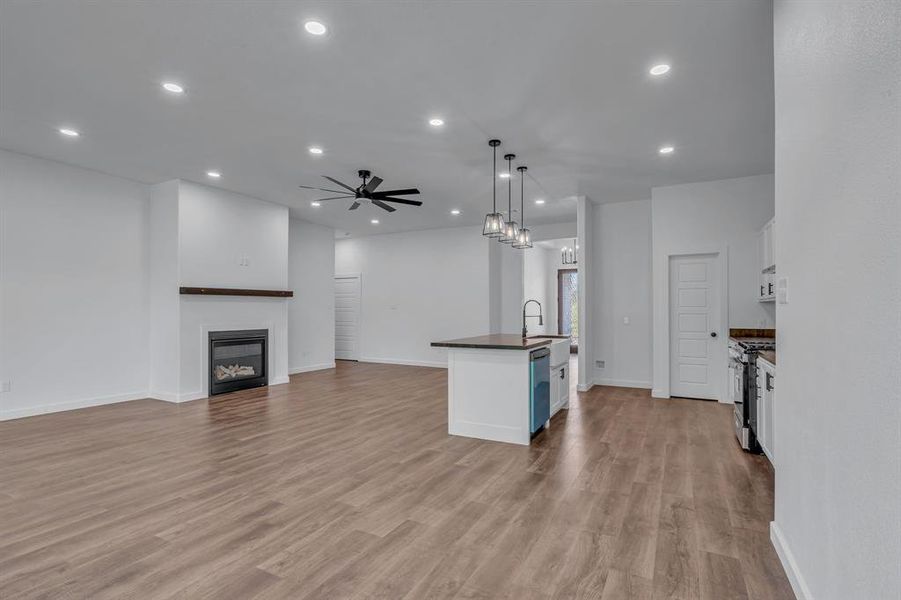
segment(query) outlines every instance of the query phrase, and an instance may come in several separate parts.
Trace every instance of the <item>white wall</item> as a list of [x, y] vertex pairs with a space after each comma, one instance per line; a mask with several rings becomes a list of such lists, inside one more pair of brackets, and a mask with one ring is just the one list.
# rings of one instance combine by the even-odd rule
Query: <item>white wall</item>
[[335, 273], [362, 273], [362, 293], [360, 347], [361, 360], [380, 362], [396, 362], [446, 367], [446, 351], [428, 346], [433, 341], [483, 335], [489, 330], [488, 248], [489, 240], [482, 236], [480, 228], [463, 227], [379, 235], [340, 240], [335, 243]]
[[335, 244], [333, 229], [292, 218], [289, 227], [289, 286], [294, 292], [294, 298], [288, 302], [288, 316], [289, 330], [288, 343], [289, 371], [293, 373], [333, 367], [335, 354], [334, 298]]
[[777, 278], [788, 277], [789, 303], [777, 305], [778, 320], [775, 424], [776, 470], [774, 541], [799, 596], [819, 599], [895, 599], [901, 597], [901, 360], [901, 208], [899, 204], [901, 149], [901, 5], [896, 2], [822, 2], [778, 1], [775, 8], [776, 208]]
[[[538, 320], [533, 318], [527, 319], [528, 330], [530, 334], [537, 333], [555, 333], [554, 322], [549, 319], [549, 312], [552, 305], [556, 303], [556, 298], [551, 299], [548, 291], [552, 289], [550, 282], [549, 252], [539, 247], [534, 247], [524, 253], [523, 258], [524, 273], [523, 277], [524, 299], [534, 299], [541, 303], [544, 316], [544, 325], [539, 325]], [[529, 305], [529, 314], [537, 314], [536, 308], [533, 303]]]
[[[260, 289], [286, 289], [288, 285], [288, 244], [289, 220], [287, 207], [220, 189], [185, 181], [179, 181], [179, 234], [180, 280], [183, 286], [226, 287]], [[240, 265], [242, 257], [247, 259], [247, 265]]]
[[602, 204], [595, 207], [593, 233], [595, 241], [594, 256], [595, 291], [596, 307], [594, 324], [595, 360], [605, 361], [605, 368], [593, 368], [594, 384], [651, 388], [651, 346], [651, 200]]
[[177, 292], [179, 285], [178, 205], [179, 201], [179, 181], [174, 180], [151, 186], [150, 192], [149, 255], [150, 353], [149, 395], [154, 398], [177, 401], [178, 393], [180, 304]]
[[11, 392], [0, 393], [0, 418], [10, 418], [143, 397], [148, 389], [149, 358], [148, 321], [148, 207], [146, 186], [87, 170], [0, 150], [0, 340], [0, 380], [11, 381]]
[[523, 255], [526, 250], [516, 249], [510, 245], [492, 241], [500, 249], [501, 279], [501, 326], [500, 333], [521, 333], [522, 326], [523, 284], [523, 265], [524, 259]]
[[[775, 327], [775, 310], [771, 303], [761, 303], [756, 300], [760, 270], [757, 251], [757, 232], [774, 214], [773, 175], [760, 175], [749, 177], [663, 187], [652, 189], [652, 253], [653, 327], [653, 386], [655, 395], [668, 396], [669, 382], [668, 333], [664, 317], [667, 313], [668, 271], [667, 254], [702, 252], [718, 249], [728, 253], [728, 324], [721, 333], [725, 336], [729, 327]], [[725, 381], [725, 343], [723, 343], [723, 385]]]

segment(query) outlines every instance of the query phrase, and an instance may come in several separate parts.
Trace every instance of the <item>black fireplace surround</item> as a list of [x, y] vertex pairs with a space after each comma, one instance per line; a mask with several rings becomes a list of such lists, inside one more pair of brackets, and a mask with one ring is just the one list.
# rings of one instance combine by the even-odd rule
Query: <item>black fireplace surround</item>
[[268, 329], [252, 330], [220, 331], [209, 332], [209, 395], [213, 396], [219, 394], [268, 385], [267, 359], [268, 349]]

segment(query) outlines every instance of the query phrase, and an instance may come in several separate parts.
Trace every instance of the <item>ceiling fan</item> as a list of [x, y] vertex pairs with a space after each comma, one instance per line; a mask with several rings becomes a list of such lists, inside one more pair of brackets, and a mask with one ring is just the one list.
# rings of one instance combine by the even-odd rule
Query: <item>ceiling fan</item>
[[358, 170], [358, 176], [364, 181], [360, 186], [354, 188], [331, 177], [322, 176], [345, 190], [338, 190], [301, 185], [300, 188], [336, 193], [343, 195], [318, 199], [316, 202], [339, 199], [353, 198], [354, 202], [350, 205], [349, 210], [356, 210], [364, 202], [368, 202], [388, 212], [394, 212], [396, 208], [385, 203], [396, 203], [417, 206], [422, 206], [421, 201], [398, 198], [394, 196], [420, 194], [419, 190], [415, 188], [375, 191], [383, 180], [377, 176], [372, 176], [369, 170]]

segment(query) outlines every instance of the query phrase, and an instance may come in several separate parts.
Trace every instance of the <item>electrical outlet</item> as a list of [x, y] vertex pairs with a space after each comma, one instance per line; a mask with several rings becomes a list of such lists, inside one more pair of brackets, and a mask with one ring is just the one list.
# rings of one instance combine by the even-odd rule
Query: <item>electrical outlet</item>
[[11, 381], [9, 380], [2, 380], [4, 381], [0, 381], [0, 393], [5, 392], [10, 392], [11, 390]]
[[596, 367], [599, 368], [605, 368], [605, 361], [603, 360], [596, 360]]
[[630, 317], [628, 316], [624, 316], [623, 319], [623, 324], [626, 325], [630, 325]]

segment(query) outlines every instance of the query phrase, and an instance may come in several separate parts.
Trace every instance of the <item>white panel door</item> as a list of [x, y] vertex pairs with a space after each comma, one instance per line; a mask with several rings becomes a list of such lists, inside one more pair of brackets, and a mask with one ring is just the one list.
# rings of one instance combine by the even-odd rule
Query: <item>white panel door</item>
[[722, 365], [720, 354], [724, 354], [726, 340], [721, 331], [720, 295], [719, 272], [717, 254], [676, 256], [670, 259], [670, 396], [719, 400]]
[[344, 275], [335, 277], [335, 359], [358, 360], [359, 326], [361, 295], [361, 284], [359, 275]]

